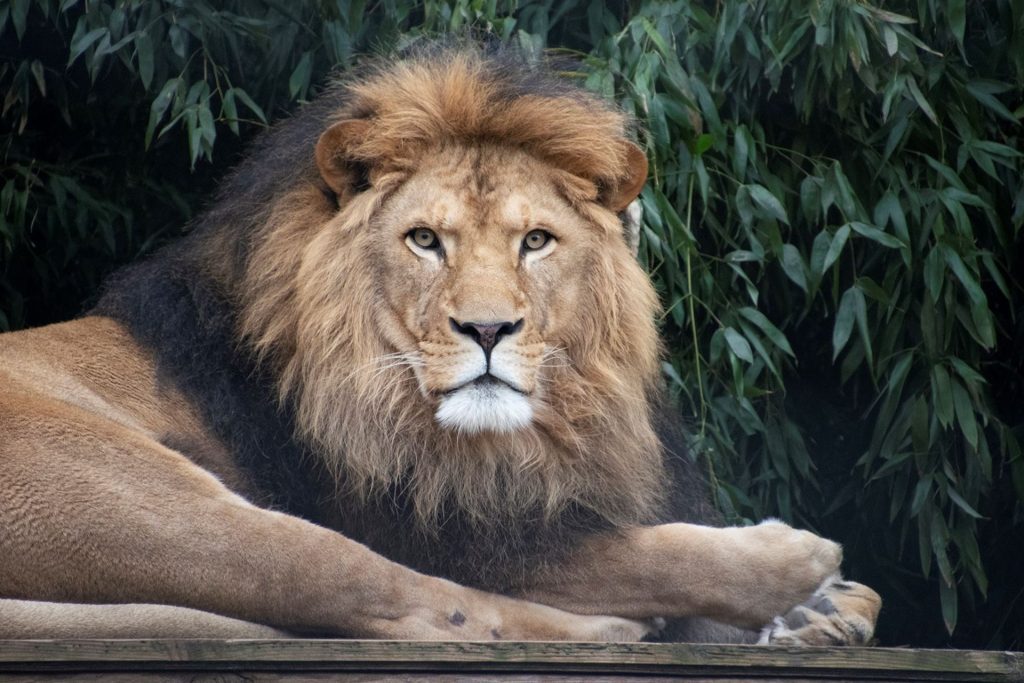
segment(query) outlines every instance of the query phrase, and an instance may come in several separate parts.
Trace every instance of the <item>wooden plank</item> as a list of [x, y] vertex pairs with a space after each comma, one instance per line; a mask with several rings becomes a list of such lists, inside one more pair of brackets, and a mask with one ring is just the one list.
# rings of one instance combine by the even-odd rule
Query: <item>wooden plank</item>
[[7, 680], [47, 680], [48, 675], [61, 673], [60, 680], [69, 680], [68, 674], [92, 675], [102, 673], [132, 672], [136, 680], [178, 680], [183, 672], [233, 674], [257, 680], [278, 681], [320, 680], [320, 674], [350, 674], [354, 680], [418, 680], [420, 674], [440, 674], [445, 681], [483, 675], [493, 679], [521, 680], [525, 673], [532, 679], [578, 675], [614, 677], [661, 676], [712, 681], [781, 679], [875, 681], [1024, 681], [1024, 653], [1008, 652], [874, 648], [784, 648], [734, 645], [541, 643], [505, 642], [481, 643], [452, 643], [334, 640], [98, 640], [32, 641], [0, 641], [0, 674], [11, 675]]
[[[636, 676], [570, 675], [479, 673], [462, 675], [437, 673], [429, 674], [378, 674], [303, 672], [296, 673], [278, 672], [218, 672], [214, 673], [176, 672], [86, 673], [45, 672], [37, 674], [0, 674], [0, 681], [8, 683], [213, 683], [324, 683], [339, 681], [346, 683], [478, 683], [482, 680], [504, 683], [578, 683], [583, 680], [589, 683], [666, 683], [683, 680], [687, 683], [819, 683], [827, 679], [789, 678], [694, 678], [687, 676]], [[835, 683], [841, 679], [829, 678], [827, 683]]]
[[[698, 678], [671, 676], [616, 677], [585, 675], [505, 674], [377, 674], [250, 672], [243, 673], [219, 672], [206, 675], [193, 672], [159, 673], [150, 672], [114, 673], [51, 673], [0, 675], [0, 679], [6, 683], [203, 683], [313, 683], [340, 681], [346, 683], [478, 683], [482, 680], [504, 683], [578, 683], [583, 680], [589, 683], [666, 683], [683, 680], [689, 683], [821, 683], [822, 679], [792, 678]], [[837, 679], [828, 679], [829, 683], [836, 683]]]

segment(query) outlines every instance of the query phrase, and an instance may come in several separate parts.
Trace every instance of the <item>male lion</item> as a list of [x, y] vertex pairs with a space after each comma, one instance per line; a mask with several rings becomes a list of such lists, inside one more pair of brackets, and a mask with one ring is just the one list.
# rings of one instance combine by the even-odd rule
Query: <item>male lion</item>
[[507, 53], [450, 48], [381, 64], [337, 86], [265, 137], [187, 238], [116, 277], [97, 307], [81, 320], [5, 335], [0, 346], [0, 629], [7, 637], [339, 635], [368, 638], [633, 640], [669, 620], [672, 638], [755, 641], [787, 643], [862, 643], [870, 638], [881, 600], [868, 588], [838, 579], [841, 550], [832, 542], [774, 521], [746, 528], [717, 528], [702, 485], [661, 407], [656, 293], [628, 247], [618, 215], [634, 200], [646, 179], [646, 157], [627, 137], [630, 121], [619, 109]]

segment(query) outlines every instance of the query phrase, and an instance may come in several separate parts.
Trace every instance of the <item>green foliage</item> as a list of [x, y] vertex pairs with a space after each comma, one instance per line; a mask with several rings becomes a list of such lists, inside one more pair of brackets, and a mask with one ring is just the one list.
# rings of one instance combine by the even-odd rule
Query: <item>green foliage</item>
[[578, 77], [638, 115], [653, 175], [641, 198], [645, 213], [641, 257], [653, 273], [665, 303], [666, 375], [693, 419], [696, 450], [706, 464], [719, 505], [735, 520], [776, 514], [843, 540], [853, 575], [879, 587], [890, 606], [881, 622], [891, 641], [939, 644], [959, 624], [957, 644], [1019, 648], [1024, 640], [1024, 604], [1013, 544], [1024, 539], [1021, 379], [1020, 333], [1024, 160], [1020, 151], [1024, 80], [1024, 0], [897, 0], [882, 7], [850, 0], [598, 3], [584, 0], [337, 3], [16, 0], [0, 8], [0, 55], [4, 162], [0, 176], [0, 328], [45, 321], [74, 311], [113, 265], [135, 257], [174, 232], [210, 192], [210, 180], [239, 150], [239, 141], [313, 91], [332, 67], [351, 65], [363, 53], [438, 32], [484, 30], [538, 53], [547, 45], [583, 60]]
[[1019, 409], [996, 410], [991, 386], [1019, 376], [1020, 354], [1011, 346], [1022, 292], [1012, 273], [1019, 263], [1024, 204], [1020, 142], [1022, 59], [1021, 5], [922, 3], [906, 8], [916, 19], [858, 2], [719, 4], [646, 3], [609, 37], [593, 36], [599, 64], [590, 79], [621, 84], [627, 102], [646, 123], [655, 176], [643, 197], [648, 219], [645, 256], [663, 287], [672, 327], [678, 329], [670, 373], [698, 420], [697, 435], [710, 458], [722, 507], [741, 516], [819, 517], [823, 499], [813, 495], [819, 482], [804, 437], [815, 430], [795, 414], [818, 390], [787, 393], [790, 376], [829, 382], [846, 411], [867, 417], [852, 475], [843, 487], [830, 487], [828, 511], [845, 510], [867, 528], [886, 529], [868, 550], [878, 562], [896, 565], [905, 539], [916, 537], [921, 574], [936, 571], [942, 619], [951, 633], [957, 622], [959, 592], [986, 593], [989, 582], [979, 544], [979, 524], [1009, 510], [989, 504], [994, 490], [1020, 478]]
[[112, 266], [131, 260], [167, 236], [177, 233], [210, 190], [218, 169], [211, 165], [216, 145], [223, 160], [239, 151], [238, 136], [247, 137], [267, 123], [267, 112], [280, 114], [309, 93], [331, 67], [351, 65], [356, 49], [365, 49], [370, 37], [385, 44], [396, 39], [409, 10], [387, 2], [378, 12], [366, 16], [358, 3], [311, 4], [242, 0], [218, 3], [125, 1], [20, 0], [0, 6], [0, 92], [6, 93], [1, 111], [4, 163], [0, 175], [0, 292], [0, 330], [74, 315]]

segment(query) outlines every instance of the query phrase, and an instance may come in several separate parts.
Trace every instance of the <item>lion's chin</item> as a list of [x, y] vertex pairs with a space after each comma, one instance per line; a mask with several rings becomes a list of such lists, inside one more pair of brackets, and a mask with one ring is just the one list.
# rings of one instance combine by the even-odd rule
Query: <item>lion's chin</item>
[[470, 434], [488, 431], [495, 432], [513, 432], [527, 427], [532, 420], [533, 410], [525, 395], [505, 385], [494, 382], [473, 382], [444, 397], [441, 402], [435, 416], [437, 420], [443, 427], [464, 433]]

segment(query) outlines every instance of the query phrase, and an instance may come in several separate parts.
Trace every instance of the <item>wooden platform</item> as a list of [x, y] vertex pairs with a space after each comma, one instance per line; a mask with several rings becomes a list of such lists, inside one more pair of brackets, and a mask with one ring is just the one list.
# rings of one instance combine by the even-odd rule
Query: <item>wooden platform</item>
[[73, 640], [69, 641], [0, 641], [0, 681], [117, 681], [246, 681], [267, 682], [472, 680], [523, 681], [621, 681], [625, 680], [750, 681], [1020, 681], [1024, 682], [1024, 653], [1008, 652], [874, 648], [819, 648], [795, 649], [748, 646], [659, 644], [461, 643], [319, 640], [119, 640]]

